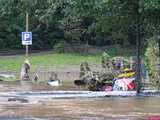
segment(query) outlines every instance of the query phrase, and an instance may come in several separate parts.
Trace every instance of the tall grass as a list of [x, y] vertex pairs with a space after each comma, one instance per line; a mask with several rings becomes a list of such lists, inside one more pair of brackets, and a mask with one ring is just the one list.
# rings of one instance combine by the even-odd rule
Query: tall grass
[[[37, 55], [30, 55], [28, 58], [32, 66], [32, 68], [35, 68], [39, 66], [40, 65], [45, 65], [58, 66], [56, 67], [63, 65], [78, 65], [82, 62], [86, 61], [92, 63], [100, 63], [100, 55], [88, 55], [72, 54], [44, 54], [40, 55], [41, 54]], [[0, 60], [0, 70], [8, 70], [15, 71], [20, 70], [21, 67], [25, 59], [25, 57], [23, 56], [10, 56], [8, 57], [1, 57]]]

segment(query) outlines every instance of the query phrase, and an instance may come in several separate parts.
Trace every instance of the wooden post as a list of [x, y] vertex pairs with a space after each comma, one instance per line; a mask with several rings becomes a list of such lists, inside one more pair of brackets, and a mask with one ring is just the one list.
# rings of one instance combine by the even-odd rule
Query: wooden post
[[[26, 32], [28, 32], [28, 23], [29, 25], [28, 20], [28, 12], [26, 12]], [[28, 58], [28, 45], [26, 45], [26, 58]]]

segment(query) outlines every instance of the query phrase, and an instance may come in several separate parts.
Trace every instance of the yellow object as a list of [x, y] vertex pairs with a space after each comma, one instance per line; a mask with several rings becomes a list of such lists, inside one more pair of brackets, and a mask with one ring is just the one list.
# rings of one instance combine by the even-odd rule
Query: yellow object
[[124, 71], [130, 71], [130, 69], [126, 68], [125, 67]]
[[29, 66], [30, 64], [30, 63], [28, 59], [25, 59], [24, 63], [28, 64]]
[[117, 77], [117, 78], [130, 77], [134, 76], [135, 74], [135, 72], [130, 70], [127, 68], [125, 68], [123, 73], [119, 74]]

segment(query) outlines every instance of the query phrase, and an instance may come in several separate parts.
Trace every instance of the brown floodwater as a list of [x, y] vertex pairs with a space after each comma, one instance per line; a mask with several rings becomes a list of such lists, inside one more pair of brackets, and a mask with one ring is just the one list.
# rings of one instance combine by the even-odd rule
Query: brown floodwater
[[59, 86], [54, 87], [47, 85], [48, 84], [44, 82], [40, 83], [33, 83], [26, 81], [20, 81], [22, 82], [17, 81], [19, 82], [1, 82], [0, 85], [0, 92], [4, 92], [8, 91], [8, 92], [12, 91], [10, 92], [17, 91], [29, 91], [27, 90], [32, 91], [45, 91], [60, 90], [73, 90], [77, 91], [78, 89], [78, 91], [81, 90], [85, 90], [84, 88], [75, 86], [73, 82], [74, 81], [63, 81], [63, 84]]
[[100, 98], [92, 99], [94, 98], [84, 99], [55, 99], [48, 101], [40, 101], [37, 103], [6, 103], [0, 104], [0, 118], [18, 118], [31, 118], [36, 118], [50, 120], [146, 120], [150, 116], [160, 115], [160, 107], [159, 103], [160, 99], [156, 97], [153, 98], [149, 97], [140, 97], [134, 98], [136, 97], [128, 98], [130, 97], [122, 98], [117, 97], [113, 98], [112, 97], [110, 98]]
[[[0, 102], [0, 120], [147, 120], [151, 116], [160, 116], [160, 97], [106, 97], [102, 98], [82, 98], [58, 99], [40, 100], [35, 102], [31, 101], [27, 103], [13, 102], [9, 102], [1, 99]], [[61, 90], [62, 88], [65, 90], [77, 90], [82, 89], [76, 87], [71, 84], [66, 85], [56, 88], [52, 88], [46, 85], [32, 84], [16, 83], [12, 84], [6, 83], [1, 83], [0, 86], [0, 90], [1, 92], [8, 91], [25, 91], [30, 90], [34, 91], [53, 90]]]

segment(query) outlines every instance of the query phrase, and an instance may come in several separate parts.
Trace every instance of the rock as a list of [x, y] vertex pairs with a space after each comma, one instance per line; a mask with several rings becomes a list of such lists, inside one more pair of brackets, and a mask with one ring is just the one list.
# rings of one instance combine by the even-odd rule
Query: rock
[[85, 80], [74, 80], [74, 84], [78, 86], [85, 85], [86, 85], [86, 84]]
[[26, 103], [30, 102], [26, 99], [22, 98], [10, 98], [9, 97], [8, 102], [14, 102], [18, 101], [22, 103]]
[[11, 74], [0, 74], [0, 80], [2, 81], [6, 81], [15, 80], [16, 78], [16, 76]]

